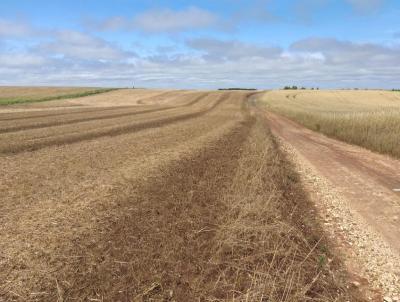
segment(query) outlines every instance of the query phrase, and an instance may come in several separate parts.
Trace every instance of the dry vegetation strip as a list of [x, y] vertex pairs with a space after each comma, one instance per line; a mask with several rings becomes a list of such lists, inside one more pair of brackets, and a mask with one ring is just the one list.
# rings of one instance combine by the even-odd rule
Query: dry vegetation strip
[[346, 292], [340, 285], [344, 277], [338, 269], [338, 261], [331, 254], [320, 232], [321, 228], [313, 217], [313, 209], [299, 184], [297, 176], [278, 148], [262, 118], [258, 118], [252, 128], [230, 184], [223, 192], [222, 200], [225, 206], [224, 213], [216, 231], [215, 244], [212, 250], [212, 263], [211, 270], [216, 274], [213, 292], [215, 300], [248, 301], [326, 301], [347, 299], [358, 301], [356, 296], [348, 297]]
[[178, 106], [158, 106], [144, 107], [146, 108], [134, 106], [130, 107], [122, 107], [124, 108], [116, 107], [111, 112], [109, 108], [93, 110], [89, 111], [85, 110], [82, 112], [74, 110], [76, 112], [57, 113], [46, 115], [40, 115], [32, 121], [33, 117], [22, 119], [20, 117], [16, 117], [16, 119], [8, 119], [4, 121], [0, 119], [0, 133], [6, 133], [24, 130], [44, 128], [54, 126], [76, 124], [82, 122], [97, 121], [101, 120], [114, 119], [121, 117], [132, 117], [136, 115], [147, 113], [159, 112], [180, 107], [188, 107], [194, 105], [207, 96], [205, 93], [200, 93], [196, 95], [188, 95], [189, 99], [188, 102]]
[[[97, 107], [93, 108], [89, 107], [84, 108], [77, 106], [63, 109], [59, 109], [55, 110], [51, 109], [43, 109], [36, 111], [9, 112], [5, 113], [0, 113], [0, 122], [14, 121], [15, 122], [21, 120], [25, 121], [34, 120], [39, 118], [43, 118], [63, 116], [69, 116], [78, 114], [78, 116], [81, 114], [97, 112], [103, 112], [119, 110], [124, 109], [131, 108], [131, 106], [106, 107]], [[145, 105], [141, 107], [135, 107], [139, 109], [146, 107]]]
[[95, 90], [97, 88], [89, 87], [36, 87], [14, 86], [0, 86], [0, 98], [16, 98], [20, 97], [27, 98], [34, 98], [47, 97], [55, 95], [62, 95], [74, 93], [83, 92], [91, 90]]
[[46, 119], [40, 118], [40, 120], [27, 123], [25, 118], [21, 123], [18, 123], [13, 120], [7, 123], [1, 123], [0, 133], [4, 133], [15, 132], [23, 130], [36, 129], [49, 127], [56, 126], [74, 124], [82, 122], [96, 121], [101, 120], [112, 119], [122, 117], [132, 116], [145, 113], [157, 112], [167, 110], [172, 108], [170, 107], [164, 107], [160, 108], [154, 108], [150, 109], [138, 110], [137, 108], [129, 109], [125, 108], [121, 109], [117, 108], [112, 111], [114, 112], [106, 112], [106, 110], [97, 110], [92, 114], [88, 115], [84, 114], [83, 116], [79, 118], [79, 114], [82, 112], [77, 112], [70, 116], [66, 115], [68, 116], [61, 117], [57, 116], [55, 119], [53, 114], [50, 119]]
[[331, 254], [313, 217], [312, 210], [290, 166], [278, 149], [263, 120], [250, 112], [245, 105], [246, 93], [214, 94], [195, 112], [204, 112], [172, 123], [159, 123], [157, 129], [150, 127], [138, 132], [127, 132], [117, 136], [102, 136], [97, 139], [1, 157], [0, 164], [5, 173], [1, 176], [0, 191], [5, 197], [0, 204], [0, 294], [6, 301], [73, 301], [77, 300], [112, 301], [358, 301], [346, 292], [340, 264]]
[[287, 116], [311, 129], [341, 140], [364, 147], [368, 149], [400, 158], [400, 141], [398, 137], [400, 130], [400, 94], [389, 91], [296, 91], [274, 91], [266, 93], [260, 100], [269, 109]]
[[167, 112], [160, 112], [157, 110], [148, 114], [144, 114], [133, 120], [130, 115], [114, 119], [110, 119], [106, 122], [104, 118], [99, 120], [95, 119], [90, 121], [68, 124], [40, 129], [30, 129], [23, 132], [11, 133], [6, 133], [0, 136], [2, 140], [0, 143], [0, 153], [6, 154], [37, 150], [48, 146], [68, 144], [94, 139], [105, 136], [115, 136], [130, 132], [134, 132], [153, 127], [160, 127], [164, 125], [194, 118], [205, 114], [211, 111], [227, 98], [228, 94], [219, 94], [217, 99], [209, 98], [203, 102], [198, 106], [193, 105], [186, 107], [172, 109]]
[[[86, 89], [82, 88], [58, 89], [56, 88], [52, 89], [50, 88], [42, 92], [43, 89], [37, 88], [38, 92], [37, 92], [36, 96], [30, 93], [26, 96], [24, 91], [22, 95], [7, 93], [7, 90], [4, 88], [0, 88], [0, 105], [10, 105], [28, 103], [46, 102], [47, 101], [69, 99], [82, 97], [94, 95], [111, 91], [116, 90], [115, 88], [111, 89], [101, 88], [103, 89]], [[34, 90], [34, 88], [29, 88], [30, 91]], [[23, 91], [23, 87], [22, 89], [19, 91]], [[6, 96], [3, 95], [10, 95]]]

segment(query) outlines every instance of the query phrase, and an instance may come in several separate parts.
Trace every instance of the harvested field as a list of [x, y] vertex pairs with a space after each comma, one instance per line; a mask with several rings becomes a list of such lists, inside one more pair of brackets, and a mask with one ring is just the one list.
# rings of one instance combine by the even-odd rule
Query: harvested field
[[95, 106], [85, 98], [78, 108], [43, 103], [43, 108], [3, 112], [0, 116], [0, 193], [0, 301], [290, 301], [363, 301], [347, 288], [347, 276], [341, 261], [326, 240], [313, 208], [302, 189], [291, 166], [280, 152], [262, 116], [247, 101], [252, 92], [201, 92], [189, 91], [149, 92], [114, 102], [117, 93], [130, 94], [141, 93], [131, 90], [108, 92], [108, 106], [103, 98]]
[[86, 96], [95, 95], [106, 92], [111, 91], [116, 89], [97, 88], [63, 87], [8, 87], [0, 86], [0, 105], [9, 105], [29, 103], [36, 103], [63, 99], [76, 98]]
[[302, 124], [308, 128], [349, 143], [355, 144], [374, 151], [400, 158], [400, 141], [398, 137], [400, 130], [400, 93], [391, 91], [344, 91], [340, 90], [324, 91], [299, 90], [291, 91], [271, 91], [264, 94], [260, 99], [269, 109], [285, 115]]
[[[44, 97], [40, 96], [41, 90], [48, 90], [38, 88], [26, 89], [19, 88], [21, 97], [13, 97], [17, 99], [26, 100], [26, 102], [21, 101], [22, 105], [17, 103], [6, 106], [0, 106], [0, 115], [3, 113], [12, 113], [21, 112], [22, 116], [24, 112], [40, 112], [44, 110], [50, 111], [54, 111], [75, 109], [80, 110], [84, 108], [86, 109], [101, 108], [135, 106], [158, 105], [165, 105], [172, 100], [174, 103], [182, 101], [181, 98], [176, 98], [177, 95], [189, 95], [195, 93], [194, 91], [179, 91], [136, 89], [101, 89], [91, 90], [88, 88], [82, 91], [78, 90], [76, 93], [63, 94], [62, 90], [57, 94], [51, 95], [49, 91], [47, 95], [43, 92]], [[33, 95], [39, 95], [29, 97], [24, 94], [33, 90]], [[0, 98], [5, 100], [9, 99], [4, 91], [4, 96], [0, 94]], [[54, 93], [57, 93], [58, 89], [53, 89]], [[55, 100], [47, 100], [53, 98]]]
[[97, 88], [85, 87], [34, 87], [12, 86], [0, 86], [0, 98], [4, 99], [7, 98], [22, 98], [31, 99], [47, 97], [77, 93], [84, 92], [95, 89]]

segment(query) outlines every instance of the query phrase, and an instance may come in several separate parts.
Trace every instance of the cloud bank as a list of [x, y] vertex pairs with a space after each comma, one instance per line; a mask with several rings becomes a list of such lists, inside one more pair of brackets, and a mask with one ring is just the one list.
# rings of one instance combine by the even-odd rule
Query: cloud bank
[[[234, 86], [273, 88], [291, 84], [326, 87], [372, 87], [393, 88], [400, 87], [400, 44], [396, 39], [400, 37], [398, 33], [394, 33], [392, 42], [388, 44], [361, 42], [338, 39], [334, 37], [311, 36], [294, 41], [285, 46], [269, 44], [267, 36], [262, 44], [234, 38], [235, 34], [220, 36], [206, 33], [198, 34], [200, 30], [222, 28], [225, 19], [207, 10], [192, 6], [186, 8], [176, 9], [150, 9], [137, 14], [130, 19], [114, 16], [100, 22], [92, 22], [90, 27], [79, 30], [62, 28], [49, 30], [37, 27], [24, 20], [0, 19], [0, 85], [66, 85], [131, 86], [132, 80], [140, 86], [153, 87], [194, 88], [216, 88]], [[138, 43], [122, 46], [110, 41], [102, 36], [103, 31], [128, 31], [150, 37], [164, 34], [170, 36], [168, 45], [161, 44], [150, 51], [144, 46]], [[365, 12], [377, 9], [385, 2], [377, 0], [344, 0], [356, 10]], [[260, 13], [248, 10], [231, 17], [243, 20], [252, 14], [257, 22], [272, 22], [271, 17], [260, 9]], [[307, 0], [308, 4], [322, 5], [332, 0]], [[271, 1], [262, 0], [258, 2], [260, 8], [267, 8]], [[191, 34], [181, 36], [185, 31]]]

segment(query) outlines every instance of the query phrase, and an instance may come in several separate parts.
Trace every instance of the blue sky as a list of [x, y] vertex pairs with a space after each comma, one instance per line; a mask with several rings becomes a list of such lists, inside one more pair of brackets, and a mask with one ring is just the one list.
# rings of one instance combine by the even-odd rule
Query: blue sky
[[249, 1], [239, 0], [199, 1], [132, 1], [124, 0], [104, 1], [94, 0], [76, 1], [22, 0], [18, 1], [2, 0], [0, 4], [0, 85], [18, 85], [131, 86], [133, 82], [140, 87], [191, 88], [203, 89], [238, 86], [245, 87], [274, 88], [293, 84], [310, 87], [333, 88], [362, 87], [369, 88], [400, 88], [400, 1], [390, 0], [263, 0]]

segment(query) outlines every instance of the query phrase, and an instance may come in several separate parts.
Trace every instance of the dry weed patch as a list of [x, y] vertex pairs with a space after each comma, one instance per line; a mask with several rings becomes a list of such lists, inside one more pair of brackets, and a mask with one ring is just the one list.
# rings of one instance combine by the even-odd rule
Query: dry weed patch
[[314, 210], [304, 193], [292, 168], [278, 149], [268, 128], [259, 120], [253, 129], [239, 161], [232, 182], [225, 192], [222, 199], [225, 205], [225, 213], [219, 223], [219, 227], [216, 233], [213, 260], [216, 277], [213, 293], [215, 300], [244, 301], [345, 301], [351, 297], [351, 301], [358, 301], [355, 296], [350, 297], [344, 286], [345, 275], [339, 265], [340, 261], [332, 255], [324, 238], [319, 225], [314, 216]]

